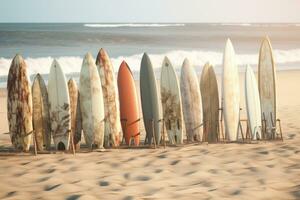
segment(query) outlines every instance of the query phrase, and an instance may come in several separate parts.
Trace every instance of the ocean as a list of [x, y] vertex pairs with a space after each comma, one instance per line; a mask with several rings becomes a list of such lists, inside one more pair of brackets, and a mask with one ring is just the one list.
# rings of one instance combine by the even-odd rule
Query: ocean
[[184, 58], [188, 58], [199, 74], [206, 61], [213, 64], [218, 74], [221, 72], [223, 51], [227, 38], [230, 38], [234, 46], [240, 71], [249, 63], [255, 70], [257, 67], [260, 44], [264, 36], [269, 36], [274, 50], [274, 57], [278, 70], [300, 69], [300, 24], [198, 24], [192, 23], [162, 24], [158, 23], [134, 24], [105, 24], [73, 23], [69, 24], [59, 23], [42, 24], [36, 23], [15, 24], [4, 23], [0, 25], [0, 87], [6, 87], [6, 79], [11, 61], [16, 53], [20, 53], [26, 60], [31, 80], [36, 73], [42, 73], [46, 80], [53, 58], [57, 59], [67, 76], [78, 79], [83, 57], [87, 52], [91, 52], [95, 58], [100, 48], [105, 48], [111, 58], [116, 73], [122, 60], [126, 61], [134, 73], [134, 77], [138, 80], [141, 57], [144, 51], [150, 55], [158, 79], [163, 57], [167, 55], [179, 74]]

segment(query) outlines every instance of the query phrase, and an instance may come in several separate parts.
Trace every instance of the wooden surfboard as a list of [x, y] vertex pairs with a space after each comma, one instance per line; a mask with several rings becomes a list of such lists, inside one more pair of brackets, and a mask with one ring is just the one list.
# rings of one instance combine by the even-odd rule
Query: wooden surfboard
[[185, 124], [187, 136], [187, 142], [201, 141], [201, 132], [202, 118], [201, 101], [201, 97], [199, 85], [198, 80], [196, 73], [194, 69], [191, 65], [188, 59], [185, 59], [182, 66], [181, 73], [180, 85], [182, 102], [183, 113]]
[[261, 111], [259, 94], [258, 87], [254, 73], [251, 67], [247, 65], [245, 76], [245, 93], [246, 105], [247, 109], [248, 123], [250, 128], [250, 132], [253, 140], [260, 139], [261, 139], [261, 126], [262, 128], [261, 120]]
[[161, 74], [160, 84], [161, 90], [160, 89], [161, 94], [161, 98], [163, 110], [163, 116], [168, 135], [169, 141], [172, 144], [183, 144], [183, 117], [182, 108], [181, 95], [180, 91], [179, 82], [175, 71], [171, 63], [167, 57], [165, 57], [162, 65]]
[[[162, 121], [162, 116], [161, 111], [159, 107], [159, 101], [156, 81], [155, 76], [153, 69], [152, 64], [148, 55], [144, 52], [141, 63], [140, 76], [140, 88], [141, 100], [143, 116], [144, 125], [146, 130], [146, 139], [147, 137], [146, 143], [151, 144], [153, 138], [154, 133], [155, 137], [156, 144], [159, 144], [161, 139]], [[152, 125], [153, 122], [153, 127]]]
[[70, 102], [67, 83], [66, 79], [61, 67], [58, 62], [54, 58], [50, 71], [48, 83], [48, 94], [50, 109], [51, 129], [51, 133], [53, 137], [54, 142], [56, 150], [68, 150], [70, 143], [70, 131], [71, 127], [70, 110]]
[[37, 74], [34, 79], [32, 89], [33, 111], [33, 124], [35, 139], [37, 146], [37, 150], [41, 151], [45, 148], [46, 150], [50, 150], [51, 146], [51, 130], [50, 115], [49, 110], [48, 93], [47, 88], [43, 79], [41, 75]]
[[140, 133], [139, 124], [140, 118], [139, 113], [138, 100], [135, 83], [132, 73], [129, 67], [125, 61], [123, 61], [120, 66], [118, 74], [118, 84], [120, 103], [120, 110], [122, 126], [125, 141], [128, 146], [130, 143], [130, 139], [133, 138], [134, 144], [134, 145], [138, 146], [140, 142]]
[[276, 130], [272, 127], [275, 127], [276, 119], [277, 116], [276, 111], [276, 73], [276, 69], [273, 56], [271, 43], [267, 36], [263, 41], [261, 45], [259, 57], [258, 76], [258, 84], [260, 96], [261, 106], [262, 117], [265, 121], [266, 127], [266, 132], [265, 139], [271, 139], [275, 137]]
[[9, 126], [9, 131], [12, 143], [15, 149], [25, 151], [29, 150], [32, 137], [33, 128], [32, 123], [32, 97], [30, 85], [30, 80], [27, 73], [27, 66], [24, 60], [21, 56], [17, 54], [12, 61], [9, 71], [7, 82], [7, 115]]
[[213, 142], [217, 142], [218, 140], [219, 115], [219, 101], [218, 88], [216, 76], [214, 71], [213, 66], [208, 63], [206, 63], [202, 71], [200, 82], [200, 87], [202, 100], [203, 120], [203, 138], [202, 140], [210, 143]]
[[110, 146], [116, 147], [120, 145], [121, 132], [120, 111], [119, 104], [120, 104], [119, 99], [117, 84], [112, 64], [108, 55], [105, 50], [101, 48], [97, 56], [96, 63], [100, 78], [102, 87], [103, 97], [104, 102], [105, 120], [104, 148]]
[[71, 120], [71, 137], [73, 137], [74, 146], [76, 150], [80, 149], [81, 134], [82, 130], [81, 114], [79, 102], [79, 94], [77, 85], [75, 81], [76, 80], [70, 79], [68, 82], [68, 88], [70, 100]]
[[239, 112], [240, 114], [240, 97], [239, 80], [239, 76], [238, 69], [236, 64], [235, 55], [234, 49], [229, 38], [226, 43], [223, 60], [223, 109], [225, 128], [225, 136], [228, 141], [236, 141], [238, 138]]
[[93, 148], [98, 148], [102, 149], [104, 140], [104, 104], [103, 100], [101, 83], [100, 79], [95, 62], [91, 54], [87, 53], [84, 58], [80, 74], [80, 84], [79, 88], [80, 98], [80, 104], [82, 119], [82, 124], [85, 140], [88, 147]]

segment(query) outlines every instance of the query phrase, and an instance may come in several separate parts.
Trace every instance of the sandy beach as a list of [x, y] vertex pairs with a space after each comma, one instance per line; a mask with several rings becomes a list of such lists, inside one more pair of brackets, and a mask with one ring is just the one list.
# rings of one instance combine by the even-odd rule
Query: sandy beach
[[[6, 90], [2, 89], [0, 95], [0, 199], [64, 199], [68, 200], [83, 199], [122, 199], [126, 200], [137, 199], [272, 199], [300, 199], [300, 94], [299, 90], [300, 80], [300, 71], [278, 71], [277, 79], [278, 115], [282, 122], [284, 142], [261, 142], [253, 144], [191, 144], [178, 147], [172, 147], [153, 149], [109, 149], [105, 152], [78, 153], [74, 156], [70, 153], [45, 154], [36, 156], [32, 154], [25, 154], [7, 155], [3, 150], [11, 146], [8, 130], [6, 111]], [[241, 104], [242, 110], [242, 118], [246, 117], [243, 88], [241, 87], [242, 100]], [[242, 75], [240, 81], [243, 86], [244, 80]], [[220, 77], [218, 77], [219, 84], [220, 88]]]

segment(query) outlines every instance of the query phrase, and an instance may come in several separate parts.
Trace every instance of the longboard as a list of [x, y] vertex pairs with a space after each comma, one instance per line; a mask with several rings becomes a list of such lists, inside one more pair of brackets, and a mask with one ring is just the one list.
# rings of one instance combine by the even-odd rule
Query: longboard
[[100, 78], [102, 87], [103, 97], [104, 102], [105, 120], [104, 148], [111, 146], [115, 147], [119, 146], [120, 142], [121, 134], [121, 129], [119, 101], [119, 96], [117, 87], [117, 83], [115, 77], [113, 67], [109, 57], [105, 50], [101, 48], [97, 56], [96, 63]]
[[238, 69], [236, 63], [235, 52], [230, 39], [228, 39], [225, 47], [223, 59], [223, 109], [225, 128], [225, 136], [228, 141], [236, 141], [238, 138], [239, 114], [240, 112], [240, 97], [239, 80], [239, 76]]
[[266, 132], [265, 139], [269, 139], [274, 138], [276, 130], [274, 129], [276, 121], [277, 114], [276, 113], [276, 75], [276, 69], [273, 56], [271, 43], [267, 36], [263, 41], [261, 45], [259, 57], [258, 76], [258, 84], [260, 96], [262, 117], [265, 122], [266, 128]]
[[261, 139], [261, 126], [262, 128], [261, 119], [261, 108], [258, 87], [254, 73], [251, 67], [247, 66], [245, 74], [245, 95], [247, 111], [248, 121], [251, 135], [253, 140], [260, 139]]
[[[140, 88], [141, 100], [143, 116], [144, 125], [146, 130], [146, 143], [151, 144], [154, 138], [157, 144], [159, 144], [161, 139], [162, 121], [162, 116], [161, 111], [159, 105], [159, 100], [156, 81], [154, 71], [149, 57], [145, 52], [141, 60], [140, 78]], [[155, 135], [155, 138], [152, 136]]]
[[190, 63], [188, 59], [185, 59], [182, 66], [181, 73], [180, 85], [182, 101], [183, 113], [185, 124], [187, 136], [187, 142], [201, 141], [202, 114], [201, 103], [201, 97], [199, 84], [196, 72]]
[[40, 74], [37, 74], [34, 79], [34, 81], [32, 87], [33, 112], [33, 124], [35, 140], [37, 145], [37, 150], [41, 151], [45, 149], [50, 151], [51, 145], [51, 130], [50, 115], [49, 111], [48, 92], [44, 80]]
[[80, 145], [82, 128], [81, 113], [80, 109], [79, 94], [77, 84], [74, 79], [70, 79], [68, 82], [68, 88], [70, 100], [71, 120], [71, 137], [73, 138], [74, 146], [76, 150], [80, 149]]
[[65, 76], [61, 67], [58, 62], [54, 58], [54, 60], [51, 66], [50, 71], [48, 83], [48, 95], [50, 108], [51, 130], [51, 134], [53, 138], [54, 143], [57, 150], [68, 150], [70, 143], [70, 131], [71, 127], [70, 110], [70, 101], [69, 97], [68, 88]]
[[32, 137], [33, 128], [32, 123], [32, 97], [30, 85], [30, 81], [27, 72], [27, 66], [24, 60], [21, 56], [17, 54], [12, 61], [9, 71], [7, 82], [7, 115], [9, 126], [9, 130], [11, 141], [15, 149], [25, 151], [29, 150]]
[[126, 144], [130, 146], [131, 138], [133, 138], [134, 145], [138, 146], [140, 142], [140, 134], [139, 123], [140, 119], [139, 112], [138, 100], [135, 83], [132, 73], [129, 67], [125, 61], [123, 61], [120, 66], [118, 73], [118, 86], [120, 102], [120, 111], [122, 126], [123, 133]]
[[203, 141], [210, 142], [217, 142], [218, 140], [219, 115], [219, 98], [217, 81], [215, 72], [214, 71], [213, 66], [208, 63], [206, 63], [203, 68], [200, 80], [200, 87], [202, 100], [203, 120]]
[[168, 135], [169, 141], [172, 144], [183, 144], [183, 117], [182, 108], [181, 95], [180, 91], [179, 82], [175, 71], [169, 59], [165, 57], [162, 65], [161, 74], [160, 84], [161, 90], [160, 89], [161, 94], [161, 98], [163, 111], [163, 116]]
[[90, 53], [87, 53], [84, 58], [80, 74], [80, 84], [79, 88], [80, 98], [80, 106], [82, 118], [82, 123], [83, 131], [86, 143], [89, 148], [98, 148], [102, 149], [104, 140], [104, 104], [103, 100], [101, 83], [100, 79], [95, 62]]

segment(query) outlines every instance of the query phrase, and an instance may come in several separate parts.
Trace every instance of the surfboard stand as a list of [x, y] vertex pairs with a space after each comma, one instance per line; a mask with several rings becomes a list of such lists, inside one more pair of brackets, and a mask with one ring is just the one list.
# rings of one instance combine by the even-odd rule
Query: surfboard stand
[[276, 120], [276, 126], [278, 123], [280, 133], [281, 141], [283, 141], [282, 131], [281, 120], [279, 119]]
[[35, 139], [36, 135], [34, 130], [32, 131], [33, 135], [33, 139], [34, 151], [34, 155], [37, 156], [37, 150], [36, 137]]
[[[243, 143], [251, 143], [252, 137], [250, 133], [249, 124], [248, 120], [246, 119], [240, 119], [239, 123], [239, 127], [241, 132], [242, 140]], [[246, 132], [245, 136], [244, 136], [243, 132], [244, 133], [243, 129], [242, 122], [246, 122]]]
[[[282, 130], [281, 121], [280, 119], [276, 119], [274, 125], [273, 117], [272, 113], [270, 113], [272, 124], [272, 133], [271, 138], [267, 138], [267, 126], [266, 122], [265, 113], [263, 113], [262, 122], [262, 139], [266, 141], [269, 140], [279, 140], [283, 141]], [[277, 133], [277, 129], [279, 129], [279, 133]]]
[[71, 147], [73, 155], [75, 156], [75, 151], [74, 140], [74, 136], [71, 132], [71, 130], [68, 130], [69, 133], [71, 138], [70, 143], [71, 141]]
[[[223, 119], [223, 108], [222, 107], [218, 109], [222, 112], [221, 113], [219, 127], [221, 127], [222, 141], [223, 143], [227, 143], [226, 142], [224, 134]], [[219, 141], [221, 141], [220, 137], [220, 133], [219, 136]], [[220, 131], [220, 128], [219, 129]]]
[[160, 123], [162, 123], [162, 137], [161, 135], [162, 139], [162, 140], [164, 148], [166, 148], [166, 142], [165, 138], [166, 140], [165, 135], [165, 131], [164, 133], [165, 127], [165, 123], [164, 119], [160, 119], [159, 122]]

